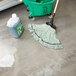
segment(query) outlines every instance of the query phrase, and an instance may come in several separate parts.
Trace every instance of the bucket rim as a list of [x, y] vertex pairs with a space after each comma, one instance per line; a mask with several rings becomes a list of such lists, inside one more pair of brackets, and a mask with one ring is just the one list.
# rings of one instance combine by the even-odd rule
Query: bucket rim
[[49, 4], [49, 3], [53, 4], [55, 1], [56, 0], [51, 0], [51, 1], [43, 3], [41, 3], [29, 1], [29, 3], [36, 4]]

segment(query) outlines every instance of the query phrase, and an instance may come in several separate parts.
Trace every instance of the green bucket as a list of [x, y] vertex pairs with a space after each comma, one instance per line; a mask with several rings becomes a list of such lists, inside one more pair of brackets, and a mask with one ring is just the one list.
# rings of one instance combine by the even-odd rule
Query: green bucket
[[37, 2], [35, 1], [37, 0], [23, 0], [23, 2], [25, 5], [29, 5], [29, 1]]
[[51, 13], [52, 12], [52, 8], [53, 4], [55, 1], [56, 0], [48, 0], [50, 1], [44, 0], [40, 0], [42, 1], [38, 0], [41, 2], [37, 2], [29, 1], [29, 5], [28, 5], [30, 13], [29, 17], [38, 16], [46, 15]]
[[52, 0], [37, 0], [37, 2], [41, 2], [39, 3], [43, 2], [43, 3], [51, 1]]

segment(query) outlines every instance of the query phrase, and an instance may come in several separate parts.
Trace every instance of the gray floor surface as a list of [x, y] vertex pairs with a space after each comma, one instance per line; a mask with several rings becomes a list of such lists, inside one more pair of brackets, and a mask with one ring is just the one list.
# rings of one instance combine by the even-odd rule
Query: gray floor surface
[[[0, 40], [2, 39], [3, 40], [7, 40], [12, 38], [10, 34], [9, 35], [9, 31], [6, 28], [6, 23], [11, 16], [12, 13], [16, 13], [21, 19], [24, 27], [25, 29], [25, 30], [20, 39], [17, 39], [19, 40], [13, 38], [12, 40], [14, 40], [14, 41], [13, 45], [16, 46], [17, 50], [16, 61], [12, 69], [8, 68], [4, 69], [6, 68], [0, 68], [0, 76], [28, 76], [24, 74], [22, 70], [24, 70], [24, 68], [28, 68], [33, 66], [35, 66], [30, 64], [31, 63], [33, 64], [32, 60], [31, 60], [30, 59], [32, 59], [32, 58], [28, 58], [31, 62], [28, 63], [27, 56], [27, 55], [31, 55], [31, 56], [34, 54], [28, 53], [33, 50], [35, 50], [33, 51], [38, 50], [35, 52], [39, 53], [43, 53], [41, 52], [45, 51], [45, 54], [50, 53], [51, 56], [51, 54], [50, 50], [51, 51], [56, 54], [56, 50], [54, 50], [46, 48], [33, 39], [33, 38], [28, 30], [28, 26], [26, 26], [30, 23], [44, 23], [49, 20], [48, 16], [36, 17], [36, 19], [37, 20], [33, 21], [29, 19], [28, 18], [29, 12], [27, 12], [26, 8], [27, 7], [23, 4], [16, 6], [7, 10], [0, 12]], [[68, 56], [66, 60], [67, 60], [67, 63], [63, 66], [59, 72], [57, 72], [55, 76], [76, 76], [76, 0], [60, 0], [60, 1], [56, 15], [55, 20], [54, 22], [57, 27], [57, 36], [63, 45], [64, 47], [64, 49], [57, 51], [61, 54], [59, 55], [62, 55], [62, 53], [67, 52], [68, 52], [68, 53], [73, 51], [73, 54], [70, 54], [70, 56]], [[25, 65], [28, 66], [30, 67], [25, 67]], [[4, 29], [4, 31], [1, 30]], [[9, 43], [10, 39], [8, 42]], [[37, 63], [36, 65], [38, 65]], [[38, 51], [40, 52], [37, 52]]]

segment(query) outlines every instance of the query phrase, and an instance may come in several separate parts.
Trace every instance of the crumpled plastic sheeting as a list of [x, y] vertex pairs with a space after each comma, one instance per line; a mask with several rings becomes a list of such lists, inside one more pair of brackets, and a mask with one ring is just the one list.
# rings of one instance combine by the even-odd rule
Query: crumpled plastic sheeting
[[[13, 46], [12, 45], [12, 41], [10, 41], [10, 39], [6, 39], [4, 40], [0, 40], [0, 67], [11, 67], [15, 61], [14, 54], [16, 52], [16, 48]], [[11, 39], [11, 40], [12, 40], [13, 39]]]
[[44, 24], [29, 24], [28, 29], [29, 27], [29, 30], [32, 34], [34, 38], [38, 41], [44, 46], [49, 48], [58, 49], [63, 48], [63, 47], [60, 42], [58, 38], [57, 40], [56, 34], [56, 30], [55, 30], [48, 25]]

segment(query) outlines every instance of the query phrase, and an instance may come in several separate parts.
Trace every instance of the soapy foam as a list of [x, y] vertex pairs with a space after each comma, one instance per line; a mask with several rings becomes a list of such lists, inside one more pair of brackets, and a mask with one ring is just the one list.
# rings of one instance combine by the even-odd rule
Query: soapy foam
[[[14, 54], [16, 52], [16, 48], [11, 44], [14, 42], [9, 40], [11, 39], [7, 39], [3, 40], [0, 40], [0, 67], [11, 67], [15, 61]], [[13, 40], [12, 38], [11, 40]], [[9, 42], [9, 43], [8, 44], [8, 42]]]

